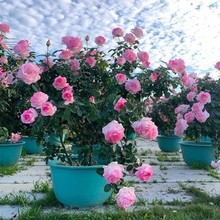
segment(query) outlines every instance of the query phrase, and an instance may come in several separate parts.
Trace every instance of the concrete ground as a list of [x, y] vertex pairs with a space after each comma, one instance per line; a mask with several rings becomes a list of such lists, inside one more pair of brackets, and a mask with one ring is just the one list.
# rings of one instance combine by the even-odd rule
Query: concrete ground
[[[134, 185], [137, 189], [137, 196], [148, 203], [157, 202], [161, 202], [165, 203], [168, 201], [173, 201], [177, 200], [185, 202], [190, 201], [191, 197], [184, 191], [180, 185], [181, 182], [187, 186], [194, 186], [203, 190], [213, 196], [220, 195], [220, 180], [210, 175], [210, 171], [194, 169], [191, 168], [185, 164], [182, 158], [181, 152], [175, 153], [162, 153], [159, 148], [157, 142], [145, 140], [145, 139], [140, 138], [137, 140], [139, 152], [144, 160], [152, 165], [154, 173], [150, 181], [146, 183], [136, 182], [136, 177]], [[34, 155], [25, 157], [28, 158], [35, 157], [34, 166], [29, 166], [28, 169], [22, 170], [10, 176], [0, 176], [0, 197], [2, 198], [7, 195], [18, 195], [22, 193], [29, 197], [33, 197], [33, 193], [30, 193], [34, 186], [38, 182], [50, 182], [50, 168], [45, 164], [43, 156], [32, 156]], [[0, 205], [0, 219], [16, 219], [16, 217], [23, 208], [16, 206]], [[111, 207], [104, 206], [94, 207], [93, 210], [100, 211], [111, 210]], [[128, 181], [134, 181], [133, 177], [126, 177]], [[41, 198], [43, 194], [36, 194], [36, 198]], [[65, 207], [61, 209], [65, 211]], [[18, 163], [22, 163], [22, 160]]]

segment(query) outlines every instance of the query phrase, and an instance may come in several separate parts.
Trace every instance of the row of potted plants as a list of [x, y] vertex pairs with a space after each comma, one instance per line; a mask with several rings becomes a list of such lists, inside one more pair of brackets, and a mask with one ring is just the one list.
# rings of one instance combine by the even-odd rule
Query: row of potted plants
[[[26, 40], [21, 40], [12, 48], [8, 48], [4, 41], [10, 28], [5, 24], [0, 24], [0, 78], [1, 82], [0, 91], [1, 98], [0, 103], [1, 108], [0, 127], [7, 130], [12, 134], [37, 138], [37, 145], [42, 146], [46, 156], [46, 161], [50, 166], [54, 191], [59, 201], [69, 207], [86, 207], [103, 203], [114, 191], [117, 203], [121, 208], [126, 208], [133, 204], [136, 198], [133, 187], [123, 187], [123, 175], [127, 174], [134, 175], [141, 181], [148, 181], [152, 175], [152, 168], [136, 156], [137, 148], [134, 134], [152, 140], [158, 137], [158, 128], [164, 132], [174, 130], [177, 136], [187, 132], [191, 125], [200, 123], [207, 126], [213, 123], [217, 111], [205, 121], [197, 118], [193, 123], [184, 126], [181, 120], [186, 120], [178, 115], [176, 120], [174, 107], [180, 104], [189, 105], [185, 96], [189, 89], [196, 92], [197, 98], [203, 92], [212, 92], [206, 83], [212, 83], [218, 85], [216, 81], [200, 79], [196, 76], [186, 74], [184, 61], [180, 59], [170, 61], [153, 70], [150, 68], [149, 55], [139, 47], [139, 41], [144, 34], [141, 28], [133, 28], [130, 33], [126, 33], [120, 28], [113, 29], [112, 36], [115, 47], [105, 52], [106, 39], [102, 36], [97, 36], [94, 40], [96, 47], [90, 47], [91, 38], [87, 35], [84, 40], [74, 36], [64, 36], [61, 40], [64, 47], [53, 52], [50, 51], [50, 40], [45, 43], [46, 52], [42, 56], [30, 51], [30, 43]], [[202, 128], [197, 133], [201, 135], [210, 136], [214, 140], [218, 140], [218, 135]], [[90, 191], [86, 192], [81, 181], [77, 189], [73, 188], [80, 177]], [[207, 100], [207, 112], [216, 108]], [[50, 137], [58, 138], [59, 144], [52, 142]], [[182, 91], [175, 94], [175, 89]], [[219, 124], [214, 122], [217, 130]], [[4, 141], [8, 142], [8, 134]], [[77, 147], [77, 155], [73, 152]], [[92, 174], [86, 173], [92, 169]], [[163, 110], [168, 110], [167, 115]], [[97, 184], [98, 179], [101, 185]]]

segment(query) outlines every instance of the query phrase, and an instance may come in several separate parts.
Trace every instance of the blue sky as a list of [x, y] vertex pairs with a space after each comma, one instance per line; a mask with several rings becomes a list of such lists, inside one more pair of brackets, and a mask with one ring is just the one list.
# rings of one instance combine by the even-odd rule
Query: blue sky
[[42, 0], [0, 0], [1, 16], [1, 22], [9, 25], [11, 29], [10, 36], [17, 40], [26, 39], [31, 43], [32, 49], [43, 54], [46, 50], [45, 42], [49, 39], [51, 40], [51, 50], [63, 48], [61, 41], [62, 36], [69, 35], [77, 36], [83, 38], [88, 34], [92, 40], [99, 35], [103, 35], [107, 40], [106, 49], [110, 48], [113, 43], [111, 32], [113, 28], [120, 27], [127, 33], [133, 28], [137, 26], [143, 29], [145, 34], [144, 38], [140, 40], [141, 44], [141, 49], [147, 51], [150, 56], [151, 67], [154, 68], [160, 65], [162, 60], [166, 62], [170, 59], [180, 58], [184, 59], [189, 71], [194, 71], [200, 74], [209, 71], [214, 76], [218, 76], [218, 72], [214, 68], [215, 63], [220, 60], [220, 0], [129, 0], [125, 1], [109, 0]]

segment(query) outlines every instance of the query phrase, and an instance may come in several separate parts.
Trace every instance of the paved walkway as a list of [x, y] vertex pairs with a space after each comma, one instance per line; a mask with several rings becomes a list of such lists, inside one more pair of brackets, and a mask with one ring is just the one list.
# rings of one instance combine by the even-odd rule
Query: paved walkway
[[[192, 169], [185, 164], [182, 159], [181, 153], [162, 153], [159, 148], [157, 142], [147, 140], [140, 138], [138, 141], [138, 147], [143, 159], [152, 165], [154, 171], [154, 175], [148, 183], [143, 183], [135, 182], [134, 184], [138, 189], [137, 195], [142, 199], [148, 202], [158, 201], [163, 202], [179, 200], [185, 202], [192, 200], [190, 196], [186, 194], [179, 184], [180, 182], [188, 186], [192, 185], [202, 189], [212, 196], [220, 195], [220, 180], [211, 176], [209, 171]], [[25, 158], [35, 157], [36, 160], [33, 166], [28, 167], [28, 169], [20, 171], [13, 175], [0, 177], [0, 197], [2, 198], [6, 195], [11, 193], [14, 195], [19, 195], [19, 193], [26, 193], [28, 197], [32, 195], [29, 193], [34, 187], [37, 182], [51, 181], [49, 175], [50, 171], [49, 167], [45, 165], [44, 158], [43, 156], [29, 156]], [[19, 207], [16, 206], [0, 205], [0, 219], [11, 219], [13, 216], [18, 214]], [[108, 209], [108, 207], [97, 207], [95, 211], [103, 211], [103, 209]], [[135, 180], [130, 177], [127, 177], [127, 180]], [[19, 162], [22, 163], [22, 158]]]

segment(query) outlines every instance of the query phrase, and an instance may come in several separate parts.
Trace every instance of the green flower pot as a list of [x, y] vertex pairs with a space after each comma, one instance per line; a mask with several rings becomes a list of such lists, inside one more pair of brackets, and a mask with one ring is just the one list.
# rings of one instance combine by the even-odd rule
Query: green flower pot
[[107, 182], [104, 178], [96, 173], [97, 169], [103, 166], [67, 166], [59, 165], [54, 163], [50, 163], [51, 174], [52, 180], [53, 189], [56, 197], [65, 207], [72, 208], [78, 208], [82, 209], [91, 207], [103, 204], [110, 196], [112, 192], [104, 192], [104, 188]]
[[0, 166], [10, 166], [16, 164], [18, 162], [21, 155], [22, 149], [24, 142], [18, 141], [20, 142], [14, 143], [9, 143], [11, 142], [4, 144], [0, 144]]
[[180, 150], [180, 146], [179, 142], [183, 141], [182, 140], [182, 137], [174, 136], [168, 136], [158, 135], [157, 139], [158, 143], [158, 145], [161, 151], [166, 152], [178, 152]]
[[214, 154], [215, 150], [211, 143], [205, 142], [201, 142], [197, 143], [193, 141], [184, 141], [180, 143], [182, 154], [184, 160], [186, 164], [190, 165], [198, 163], [201, 163], [206, 165], [210, 165], [212, 160], [215, 160]]
[[[59, 136], [55, 134], [50, 134], [48, 137], [48, 141], [51, 145], [60, 146], [61, 146], [61, 140]], [[65, 133], [63, 133], [62, 138], [63, 143], [65, 140]]]
[[37, 146], [36, 139], [38, 138], [27, 137], [23, 137], [19, 140], [26, 142], [25, 143], [23, 146], [24, 149], [27, 154], [37, 154], [42, 152], [43, 151], [43, 147], [38, 145]]

